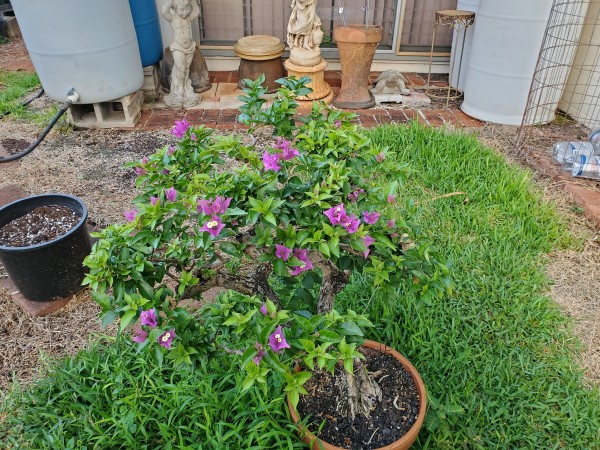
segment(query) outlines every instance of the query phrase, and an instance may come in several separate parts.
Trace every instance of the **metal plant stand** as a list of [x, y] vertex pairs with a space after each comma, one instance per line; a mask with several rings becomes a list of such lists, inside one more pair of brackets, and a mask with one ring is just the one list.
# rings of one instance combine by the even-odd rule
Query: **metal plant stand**
[[[474, 23], [475, 13], [471, 11], [457, 10], [442, 10], [436, 12], [435, 17], [430, 55], [429, 66], [426, 90], [427, 95], [437, 98], [446, 98], [446, 108], [451, 98], [454, 99], [462, 97], [463, 93], [458, 89], [451, 86], [459, 86], [465, 42], [467, 28]], [[453, 58], [450, 62], [449, 80], [447, 88], [436, 86], [431, 86], [431, 73], [437, 29], [438, 25], [448, 26], [454, 30], [456, 42], [458, 42], [462, 39], [462, 46], [458, 60], [457, 80], [452, 80], [458, 52], [454, 52]], [[435, 90], [446, 89], [446, 95], [436, 95]]]

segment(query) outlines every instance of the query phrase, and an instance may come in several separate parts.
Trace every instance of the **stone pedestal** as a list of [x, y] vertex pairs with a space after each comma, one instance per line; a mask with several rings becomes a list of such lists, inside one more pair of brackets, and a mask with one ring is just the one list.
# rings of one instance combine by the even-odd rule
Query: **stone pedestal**
[[293, 76], [299, 79], [304, 76], [308, 76], [311, 80], [307, 86], [314, 90], [309, 95], [296, 97], [296, 99], [300, 104], [304, 103], [309, 104], [313, 101], [322, 101], [326, 104], [330, 104], [333, 99], [333, 93], [330, 86], [324, 79], [324, 72], [328, 64], [325, 60], [321, 58], [321, 61], [317, 64], [313, 66], [303, 66], [292, 63], [289, 59], [285, 61], [285, 66], [288, 72], [288, 76]]
[[274, 93], [280, 86], [275, 80], [285, 77], [286, 74], [281, 57], [285, 48], [284, 44], [276, 37], [267, 35], [252, 35], [240, 39], [234, 46], [234, 50], [240, 59], [240, 63], [238, 71], [239, 79], [238, 85], [240, 89], [244, 88], [244, 79], [256, 80], [263, 73], [265, 77], [264, 86], [268, 89], [267, 93]]

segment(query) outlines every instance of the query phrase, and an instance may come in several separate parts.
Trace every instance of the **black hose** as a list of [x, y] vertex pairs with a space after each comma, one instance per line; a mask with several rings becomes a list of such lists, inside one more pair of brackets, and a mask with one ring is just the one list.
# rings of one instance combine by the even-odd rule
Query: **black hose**
[[[40, 90], [35, 96], [21, 104], [20, 106], [23, 107], [27, 106], [35, 100], [41, 97], [44, 93], [44, 88], [41, 88]], [[8, 115], [13, 111], [9, 110], [8, 110], [1, 113], [0, 114], [0, 119]]]
[[67, 100], [61, 107], [50, 123], [42, 132], [35, 142], [32, 143], [28, 148], [21, 152], [17, 154], [13, 155], [9, 157], [0, 157], [0, 163], [5, 163], [19, 159], [25, 156], [35, 149], [43, 140], [64, 113], [69, 109], [72, 104], [72, 100]]

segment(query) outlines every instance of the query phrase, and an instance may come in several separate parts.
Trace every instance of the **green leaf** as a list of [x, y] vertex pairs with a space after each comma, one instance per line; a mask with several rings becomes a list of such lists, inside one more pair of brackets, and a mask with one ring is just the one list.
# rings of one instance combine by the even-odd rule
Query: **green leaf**
[[121, 317], [120, 328], [121, 331], [123, 331], [135, 317], [137, 315], [137, 311], [135, 310], [129, 310]]
[[288, 392], [288, 396], [291, 403], [295, 410], [297, 407], [299, 400], [299, 394], [297, 390], [293, 390]]
[[323, 330], [319, 331], [319, 339], [323, 342], [331, 342], [335, 343], [340, 341], [342, 339], [340, 335], [337, 333], [333, 331], [329, 330]]
[[353, 322], [349, 321], [345, 321], [347, 322], [344, 322], [340, 325], [341, 329], [341, 333], [345, 335], [356, 336], [362, 336], [364, 335], [360, 327]]
[[219, 247], [223, 252], [230, 255], [235, 257], [239, 257], [241, 256], [239, 251], [237, 247], [233, 244], [228, 242], [222, 242]]
[[[294, 316], [295, 321], [299, 324], [303, 331], [307, 334], [312, 334], [314, 330], [312, 323], [307, 319], [304, 317], [297, 315]], [[314, 348], [314, 343], [313, 346]]]
[[273, 213], [269, 212], [263, 216], [265, 220], [266, 221], [274, 226], [277, 226], [277, 221]]
[[242, 385], [242, 392], [247, 390], [251, 388], [254, 384], [255, 380], [255, 378], [248, 376], [247, 376], [244, 381]]
[[330, 252], [329, 245], [325, 242], [321, 242], [319, 245], [319, 249], [321, 252], [325, 257], [329, 257], [330, 256]]

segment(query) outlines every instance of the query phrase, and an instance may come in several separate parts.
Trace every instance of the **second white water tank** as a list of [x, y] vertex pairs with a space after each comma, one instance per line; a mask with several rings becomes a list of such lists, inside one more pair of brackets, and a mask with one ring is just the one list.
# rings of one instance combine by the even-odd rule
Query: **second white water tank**
[[139, 90], [143, 83], [143, 71], [131, 11], [127, 0], [12, 0], [12, 5], [26, 45], [37, 73], [46, 92], [53, 99], [62, 102], [66, 100], [67, 92], [73, 87], [80, 95], [79, 103], [95, 103], [113, 100]]
[[478, 119], [507, 125], [520, 125], [526, 107], [528, 95], [546, 26], [552, 5], [552, 0], [481, 0], [475, 23], [472, 49], [467, 70], [464, 100], [461, 109], [467, 114]]
[[[450, 61], [452, 66], [452, 86], [463, 92], [466, 85], [467, 69], [470, 57], [473, 39], [474, 27], [474, 23], [461, 32], [454, 31], [453, 36]], [[461, 10], [470, 11], [476, 13], [475, 22], [477, 19], [477, 13], [479, 8], [480, 0], [458, 0], [457, 6], [457, 10]], [[464, 38], [464, 47], [463, 45]]]

